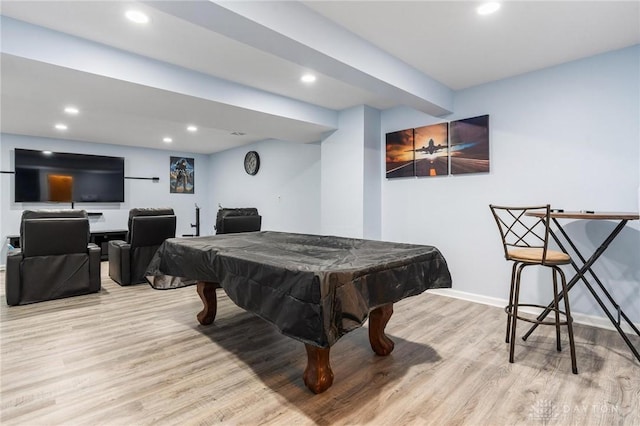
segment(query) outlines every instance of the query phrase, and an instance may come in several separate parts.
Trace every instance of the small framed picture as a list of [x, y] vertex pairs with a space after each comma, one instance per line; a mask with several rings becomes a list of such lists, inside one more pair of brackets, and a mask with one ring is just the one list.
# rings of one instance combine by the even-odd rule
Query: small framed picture
[[194, 194], [194, 158], [176, 157], [170, 156], [170, 193]]

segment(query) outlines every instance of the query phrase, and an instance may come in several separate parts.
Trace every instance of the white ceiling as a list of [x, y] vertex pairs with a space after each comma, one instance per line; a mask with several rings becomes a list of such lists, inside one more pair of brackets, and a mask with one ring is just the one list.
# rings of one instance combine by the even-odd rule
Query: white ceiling
[[[53, 59], [50, 51], [25, 56], [27, 40], [11, 40], [15, 33], [3, 33], [1, 73], [2, 92], [0, 120], [2, 132], [202, 153], [210, 153], [261, 140], [274, 138], [304, 143], [314, 141], [338, 125], [330, 120], [335, 111], [362, 104], [382, 109], [404, 104], [426, 111], [434, 105], [448, 111], [448, 106], [420, 93], [414, 96], [410, 86], [441, 85], [445, 91], [458, 90], [640, 43], [640, 1], [570, 1], [564, 2], [506, 1], [495, 15], [480, 17], [474, 11], [479, 2], [387, 1], [339, 1], [217, 3], [203, 1], [162, 2], [94, 1], [0, 1], [3, 16], [94, 42], [92, 49], [102, 49], [106, 56], [123, 53], [134, 59], [151, 58], [158, 72], [185, 70], [205, 88], [210, 84], [214, 93], [197, 93], [150, 80], [156, 76], [140, 75], [140, 69], [129, 69], [132, 78], [111, 71], [107, 59], [96, 56], [88, 67], [75, 66], [74, 52], [59, 52], [71, 59]], [[135, 26], [123, 18], [124, 12], [132, 7], [145, 11], [152, 19], [146, 26]], [[78, 117], [65, 117], [60, 109], [70, 101], [82, 109]], [[304, 71], [315, 71], [319, 80], [310, 87], [298, 81]], [[419, 76], [406, 87], [389, 77], [399, 69], [400, 75]], [[384, 61], [358, 62], [360, 54], [379, 59], [380, 48], [386, 56]], [[63, 134], [53, 128], [54, 122], [65, 120], [70, 128]], [[198, 124], [198, 133], [190, 134], [185, 131], [186, 124]], [[353, 60], [339, 57], [341, 48], [352, 52]], [[162, 136], [172, 135], [174, 142], [168, 145], [161, 142]], [[106, 72], [90, 72], [86, 70], [105, 68]]]

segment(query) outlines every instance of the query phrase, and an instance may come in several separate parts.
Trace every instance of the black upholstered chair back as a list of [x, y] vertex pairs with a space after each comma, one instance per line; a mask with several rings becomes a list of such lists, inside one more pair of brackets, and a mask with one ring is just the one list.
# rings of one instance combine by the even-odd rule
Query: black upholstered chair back
[[163, 215], [161, 216], [141, 216], [133, 218], [133, 225], [129, 235], [132, 248], [146, 246], [160, 246], [165, 239], [175, 237], [176, 223], [176, 216], [172, 215]]
[[172, 208], [137, 208], [130, 210], [126, 241], [113, 240], [109, 242], [109, 276], [121, 285], [127, 285], [145, 282], [145, 275], [146, 269], [153, 256], [159, 247], [166, 239], [175, 237], [176, 225], [176, 217]]
[[256, 208], [220, 208], [217, 214], [216, 223], [216, 234], [222, 234], [260, 231], [261, 227], [261, 216]]
[[[130, 210], [128, 222], [128, 232], [126, 238], [127, 243], [132, 243], [132, 230], [134, 221], [141, 223], [141, 218], [146, 217], [153, 217], [153, 221], [146, 221], [147, 225], [142, 225], [145, 230], [155, 226], [152, 224], [161, 223], [155, 219], [159, 216], [173, 216], [173, 229], [171, 237], [175, 237], [175, 217], [174, 210], [170, 208], [135, 208]], [[164, 237], [157, 245], [161, 244], [163, 240], [170, 237]], [[170, 224], [171, 220], [166, 221], [170, 229]], [[151, 245], [149, 244], [138, 244], [141, 245]], [[139, 231], [138, 234], [142, 234]]]
[[89, 241], [89, 223], [87, 218], [47, 218], [45, 219], [27, 219], [22, 221], [22, 241], [21, 246], [24, 257], [28, 257], [52, 255], [61, 255], [75, 253], [81, 253], [86, 254]]
[[[49, 233], [59, 231], [61, 235], [65, 236], [63, 240], [72, 234], [62, 232], [64, 226], [74, 226], [78, 227], [82, 225], [64, 225], [63, 222], [70, 223], [75, 221], [66, 222], [62, 219], [84, 219], [78, 222], [86, 223], [86, 228], [82, 236], [74, 233], [80, 230], [77, 228], [66, 230], [74, 232], [73, 238], [84, 239], [84, 246], [83, 251], [86, 251], [86, 245], [89, 241], [90, 237], [90, 232], [87, 212], [84, 210], [25, 210], [21, 216], [20, 239], [20, 247], [24, 250], [25, 246], [31, 246], [38, 245], [41, 243], [32, 228], [29, 234], [29, 241], [25, 241], [25, 227], [29, 224], [30, 227], [36, 226], [42, 229], [49, 229]], [[36, 221], [39, 219], [49, 219], [57, 221], [57, 226], [51, 226], [46, 224], [47, 222]], [[56, 244], [56, 242], [52, 242], [55, 246], [54, 250], [65, 250]]]

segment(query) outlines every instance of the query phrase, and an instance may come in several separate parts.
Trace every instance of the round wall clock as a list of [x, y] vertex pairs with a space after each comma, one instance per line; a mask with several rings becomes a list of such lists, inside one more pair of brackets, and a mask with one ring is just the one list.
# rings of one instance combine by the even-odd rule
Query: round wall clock
[[255, 151], [250, 151], [245, 155], [244, 162], [244, 167], [246, 172], [250, 175], [257, 175], [260, 165], [260, 159], [258, 153]]

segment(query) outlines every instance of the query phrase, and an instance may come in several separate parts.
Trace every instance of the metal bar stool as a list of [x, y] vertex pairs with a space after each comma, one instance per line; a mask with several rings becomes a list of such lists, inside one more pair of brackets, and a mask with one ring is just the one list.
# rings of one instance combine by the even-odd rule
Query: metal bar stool
[[[507, 314], [506, 343], [510, 343], [509, 363], [514, 363], [515, 338], [517, 321], [521, 320], [536, 324], [556, 326], [556, 349], [561, 352], [560, 333], [560, 326], [566, 325], [568, 330], [572, 367], [572, 372], [577, 375], [577, 368], [573, 330], [565, 275], [561, 270], [560, 265], [570, 264], [571, 260], [569, 255], [561, 251], [548, 249], [548, 245], [550, 230], [550, 206], [516, 207], [489, 205], [501, 235], [506, 261], [513, 261], [511, 277], [509, 301], [504, 310]], [[547, 309], [547, 306], [519, 302], [521, 277], [522, 272], [526, 266], [544, 266], [552, 269], [554, 302], [550, 310], [554, 312], [554, 321], [548, 321], [533, 319], [522, 315], [519, 311], [519, 307], [531, 307]], [[534, 217], [527, 214], [532, 212], [540, 212], [545, 213], [540, 217]], [[559, 309], [559, 299], [564, 300], [564, 311]], [[558, 274], [561, 282], [561, 293], [558, 292]], [[560, 321], [563, 316], [565, 321]]]

